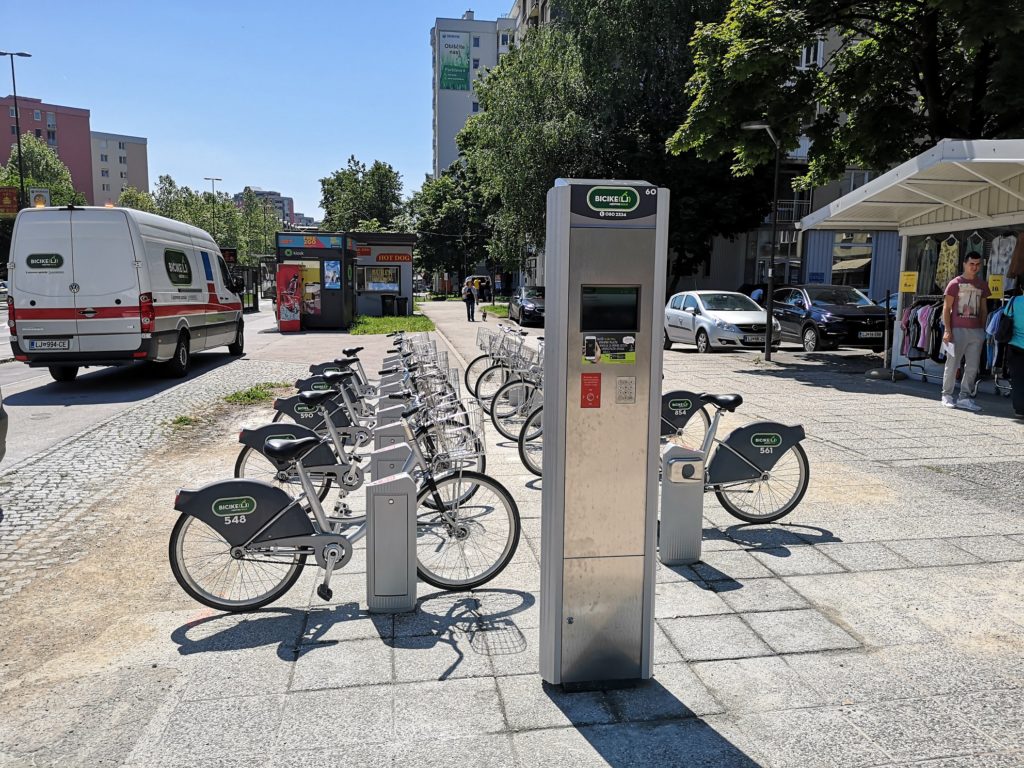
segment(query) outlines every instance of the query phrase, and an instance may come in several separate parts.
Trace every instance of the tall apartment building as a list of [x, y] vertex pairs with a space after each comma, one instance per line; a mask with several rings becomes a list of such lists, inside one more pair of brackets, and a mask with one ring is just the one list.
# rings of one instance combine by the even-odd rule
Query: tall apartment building
[[91, 145], [93, 176], [92, 185], [92, 198], [96, 205], [104, 205], [109, 202], [115, 204], [124, 188], [130, 186], [143, 191], [149, 191], [147, 138], [93, 131], [91, 135]]
[[433, 173], [436, 178], [459, 158], [455, 138], [470, 116], [481, 109], [474, 88], [474, 82], [490, 68], [496, 65], [512, 44], [516, 28], [516, 18], [506, 17], [494, 21], [476, 20], [472, 11], [468, 11], [459, 19], [437, 18], [431, 32], [433, 79]]
[[[83, 194], [91, 205], [95, 203], [93, 180], [90, 128], [90, 110], [44, 103], [41, 99], [18, 95], [18, 117], [22, 134], [30, 133], [53, 149], [70, 171], [75, 190]], [[7, 147], [15, 147], [17, 139], [14, 100], [13, 94], [0, 99], [0, 114], [6, 117], [9, 127], [4, 134], [10, 139]], [[0, 152], [0, 162], [5, 163], [10, 155], [10, 149]]]
[[[260, 201], [265, 201], [276, 213], [276, 218], [286, 224], [292, 226], [296, 226], [296, 216], [293, 198], [284, 196], [276, 191], [264, 190], [258, 187], [249, 187]], [[243, 193], [238, 193], [233, 196], [233, 201], [237, 207], [241, 207], [243, 203]]]

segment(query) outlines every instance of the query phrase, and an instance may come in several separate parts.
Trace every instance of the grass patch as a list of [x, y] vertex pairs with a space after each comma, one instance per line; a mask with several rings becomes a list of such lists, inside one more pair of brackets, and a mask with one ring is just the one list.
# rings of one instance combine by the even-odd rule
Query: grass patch
[[224, 399], [227, 402], [234, 405], [254, 405], [272, 400], [275, 396], [273, 390], [293, 386], [289, 383], [281, 382], [262, 382], [247, 389], [234, 392], [227, 395]]
[[489, 304], [491, 305], [481, 305], [478, 309], [496, 317], [508, 318], [508, 305]]
[[188, 415], [180, 415], [171, 420], [170, 424], [174, 429], [185, 428], [195, 426], [201, 423], [201, 419]]
[[419, 314], [414, 314], [409, 316], [389, 317], [358, 316], [349, 330], [351, 334], [358, 335], [384, 334], [398, 331], [419, 332], [433, 331], [435, 327], [434, 323], [426, 316]]

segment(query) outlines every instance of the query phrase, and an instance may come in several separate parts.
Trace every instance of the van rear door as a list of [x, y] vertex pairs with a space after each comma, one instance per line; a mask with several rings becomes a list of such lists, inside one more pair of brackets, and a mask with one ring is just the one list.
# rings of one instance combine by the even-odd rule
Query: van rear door
[[14, 265], [9, 287], [16, 311], [18, 342], [21, 351], [37, 358], [48, 353], [78, 352], [77, 317], [75, 304], [71, 218], [71, 210], [24, 211], [18, 218], [12, 245], [12, 261]]
[[139, 305], [139, 269], [126, 212], [114, 209], [86, 209], [73, 211], [71, 223], [74, 247], [74, 277], [78, 288], [75, 297], [80, 352], [124, 352], [138, 349], [142, 341], [141, 319]]

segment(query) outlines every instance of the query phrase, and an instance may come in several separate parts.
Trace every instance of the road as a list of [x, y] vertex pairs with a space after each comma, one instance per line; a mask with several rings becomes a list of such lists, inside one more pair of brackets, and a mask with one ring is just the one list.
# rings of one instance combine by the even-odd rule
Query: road
[[[232, 361], [225, 348], [194, 355], [192, 373], [185, 379], [166, 379], [155, 365], [140, 365], [117, 368], [106, 367], [85, 369], [72, 384], [55, 383], [45, 368], [31, 368], [20, 362], [0, 363], [0, 387], [10, 419], [6, 455], [0, 468], [0, 474], [17, 463], [117, 414], [127, 408]], [[282, 338], [277, 334], [274, 316], [268, 302], [264, 311], [246, 316], [246, 348], [248, 357], [258, 357], [272, 347], [274, 341]], [[7, 331], [5, 310], [3, 332]], [[3, 350], [10, 350], [5, 338]]]

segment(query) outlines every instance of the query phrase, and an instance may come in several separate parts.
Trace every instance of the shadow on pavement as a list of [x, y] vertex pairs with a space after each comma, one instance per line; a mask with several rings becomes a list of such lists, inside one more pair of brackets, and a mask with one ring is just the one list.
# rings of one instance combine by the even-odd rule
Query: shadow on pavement
[[728, 540], [745, 546], [751, 550], [775, 550], [770, 553], [779, 556], [789, 556], [788, 546], [804, 546], [828, 543], [837, 543], [843, 541], [828, 530], [817, 526], [792, 524], [768, 527], [754, 524], [737, 524], [725, 529], [711, 528], [704, 529], [704, 540]]
[[65, 383], [52, 382], [6, 397], [4, 403], [13, 406], [65, 406], [142, 401], [177, 385], [194, 379], [239, 358], [224, 352], [209, 352], [193, 355], [190, 374], [182, 378], [169, 378], [164, 375], [158, 364], [148, 363], [116, 367], [108, 367], [84, 369], [73, 382]]

